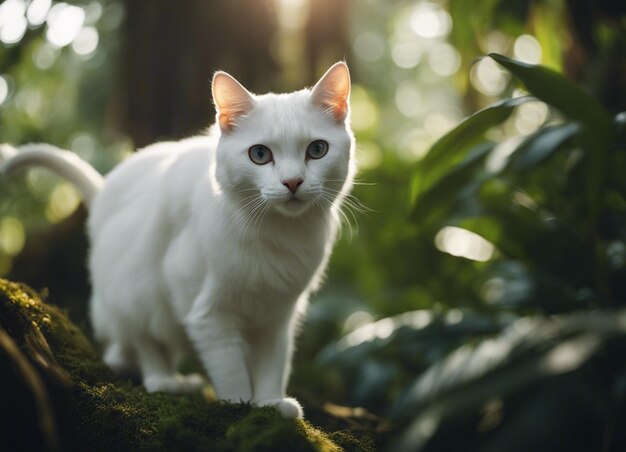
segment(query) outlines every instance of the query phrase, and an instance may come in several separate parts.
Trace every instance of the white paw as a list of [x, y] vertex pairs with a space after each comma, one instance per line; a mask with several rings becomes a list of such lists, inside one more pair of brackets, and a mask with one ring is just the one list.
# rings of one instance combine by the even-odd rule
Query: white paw
[[183, 375], [177, 374], [175, 375], [153, 375], [144, 379], [143, 384], [147, 392], [152, 393], [157, 392], [182, 393], [192, 393], [201, 391], [206, 383], [200, 374], [195, 374]]
[[195, 392], [199, 392], [203, 390], [207, 383], [203, 376], [197, 373], [193, 373], [185, 375], [177, 375], [183, 381], [183, 385], [188, 389], [184, 392], [192, 393]]
[[298, 401], [293, 398], [277, 398], [275, 399], [268, 399], [255, 402], [256, 406], [274, 406], [281, 414], [285, 418], [303, 418], [303, 410], [301, 406]]
[[124, 350], [119, 344], [113, 344], [107, 348], [103, 357], [104, 363], [117, 375], [129, 375], [133, 374], [134, 367]]

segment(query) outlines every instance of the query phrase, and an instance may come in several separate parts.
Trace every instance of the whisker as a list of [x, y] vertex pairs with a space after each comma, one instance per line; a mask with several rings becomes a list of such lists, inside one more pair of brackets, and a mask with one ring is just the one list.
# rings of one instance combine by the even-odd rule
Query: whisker
[[340, 191], [328, 188], [329, 187], [323, 187], [323, 191], [333, 195], [342, 197], [342, 202], [347, 204], [353, 209], [359, 212], [364, 214], [370, 212], [377, 212], [377, 211], [367, 206], [361, 201], [353, 195], [349, 194], [344, 194]]
[[320, 194], [320, 198], [321, 198], [328, 202], [331, 206], [333, 205], [337, 207], [337, 213], [343, 218], [343, 222], [345, 222], [348, 226], [350, 241], [354, 237], [355, 233], [355, 229], [358, 222], [356, 217], [354, 213], [349, 209], [348, 210], [350, 213], [355, 224], [353, 226], [352, 222], [348, 216], [344, 211], [341, 205], [335, 204], [333, 199], [331, 198], [329, 194], [322, 191]]
[[[317, 207], [325, 213], [326, 213], [331, 210], [332, 204], [323, 202], [325, 199], [322, 198], [322, 200], [316, 198], [312, 200], [313, 206], [313, 207]], [[322, 216], [324, 223], [327, 229], [331, 228], [330, 227], [330, 217], [326, 214]]]
[[243, 205], [238, 206], [238, 208], [233, 211], [226, 221], [229, 222], [238, 214], [245, 214], [248, 207], [252, 205], [256, 200], [258, 197], [254, 195], [245, 198], [242, 200], [243, 204]]
[[258, 188], [253, 187], [251, 188], [246, 188], [235, 190], [233, 190], [233, 193], [241, 193], [249, 191], [253, 191], [257, 192], [259, 191]]
[[[364, 182], [356, 180], [352, 180], [352, 185], [366, 186], [374, 186], [378, 184], [374, 182]], [[344, 182], [344, 180], [334, 179], [327, 179], [326, 182]]]
[[265, 201], [261, 198], [257, 198], [256, 203], [252, 206], [246, 210], [243, 224], [241, 228], [241, 232], [237, 240], [236, 247], [239, 251], [243, 251], [243, 248], [239, 248], [240, 243], [242, 244], [250, 230], [255, 230], [251, 227], [253, 223], [255, 218], [259, 211], [263, 206]]
[[[238, 251], [243, 251], [243, 242], [245, 241], [246, 237], [253, 228], [256, 217], [267, 202], [256, 193], [254, 194], [243, 198], [240, 202], [241, 203], [235, 211], [230, 216], [228, 221], [231, 221], [237, 214], [241, 221], [239, 225], [239, 231], [235, 245], [235, 249]], [[256, 189], [245, 189], [241, 191], [256, 191]]]
[[252, 217], [251, 223], [249, 227], [255, 234], [255, 238], [258, 237], [259, 227], [263, 220], [266, 214], [269, 209], [270, 203], [262, 198], [259, 204], [259, 208], [257, 209]]

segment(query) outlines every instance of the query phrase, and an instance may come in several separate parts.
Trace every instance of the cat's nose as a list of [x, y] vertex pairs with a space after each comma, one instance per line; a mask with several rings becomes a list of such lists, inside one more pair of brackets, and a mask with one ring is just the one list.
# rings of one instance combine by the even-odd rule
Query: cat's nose
[[299, 186], [303, 183], [303, 179], [301, 178], [294, 178], [290, 179], [286, 179], [282, 181], [282, 184], [289, 189], [292, 194], [295, 194], [298, 189]]

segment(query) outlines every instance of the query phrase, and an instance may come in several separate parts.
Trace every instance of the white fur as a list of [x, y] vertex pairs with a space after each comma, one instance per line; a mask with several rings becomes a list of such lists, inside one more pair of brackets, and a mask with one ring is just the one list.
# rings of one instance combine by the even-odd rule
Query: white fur
[[[105, 347], [104, 361], [116, 371], [140, 371], [147, 391], [183, 392], [197, 390], [202, 383], [198, 376], [177, 375], [177, 363], [192, 345], [203, 364], [220, 399], [276, 406], [285, 417], [303, 416], [299, 402], [285, 395], [297, 323], [305, 311], [310, 293], [319, 286], [338, 231], [338, 206], [352, 186], [354, 142], [348, 119], [338, 120], [314, 104], [309, 89], [293, 93], [253, 96], [255, 106], [227, 133], [214, 126], [208, 135], [152, 145], [133, 155], [108, 174], [92, 203], [88, 223], [91, 246], [89, 264], [93, 287], [91, 318], [96, 335]], [[260, 166], [250, 161], [247, 151], [253, 144], [264, 144], [272, 150], [275, 162]], [[329, 154], [318, 160], [305, 160], [306, 145], [317, 138], [329, 142]], [[294, 198], [281, 181], [298, 177], [304, 179]]]
[[27, 166], [36, 165], [45, 167], [54, 171], [74, 184], [80, 191], [86, 205], [90, 206], [93, 199], [103, 186], [103, 178], [90, 165], [82, 160], [74, 153], [56, 148], [48, 144], [37, 143], [20, 146], [20, 153], [14, 148], [5, 144], [0, 145], [0, 162], [4, 162], [1, 173], [9, 174]]

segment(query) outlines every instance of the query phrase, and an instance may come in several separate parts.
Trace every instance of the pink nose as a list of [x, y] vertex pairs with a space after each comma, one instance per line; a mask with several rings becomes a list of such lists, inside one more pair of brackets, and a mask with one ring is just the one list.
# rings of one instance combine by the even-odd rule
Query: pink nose
[[299, 186], [303, 183], [303, 179], [299, 178], [294, 178], [290, 179], [282, 180], [282, 184], [288, 188], [292, 194], [295, 194], [298, 189]]

